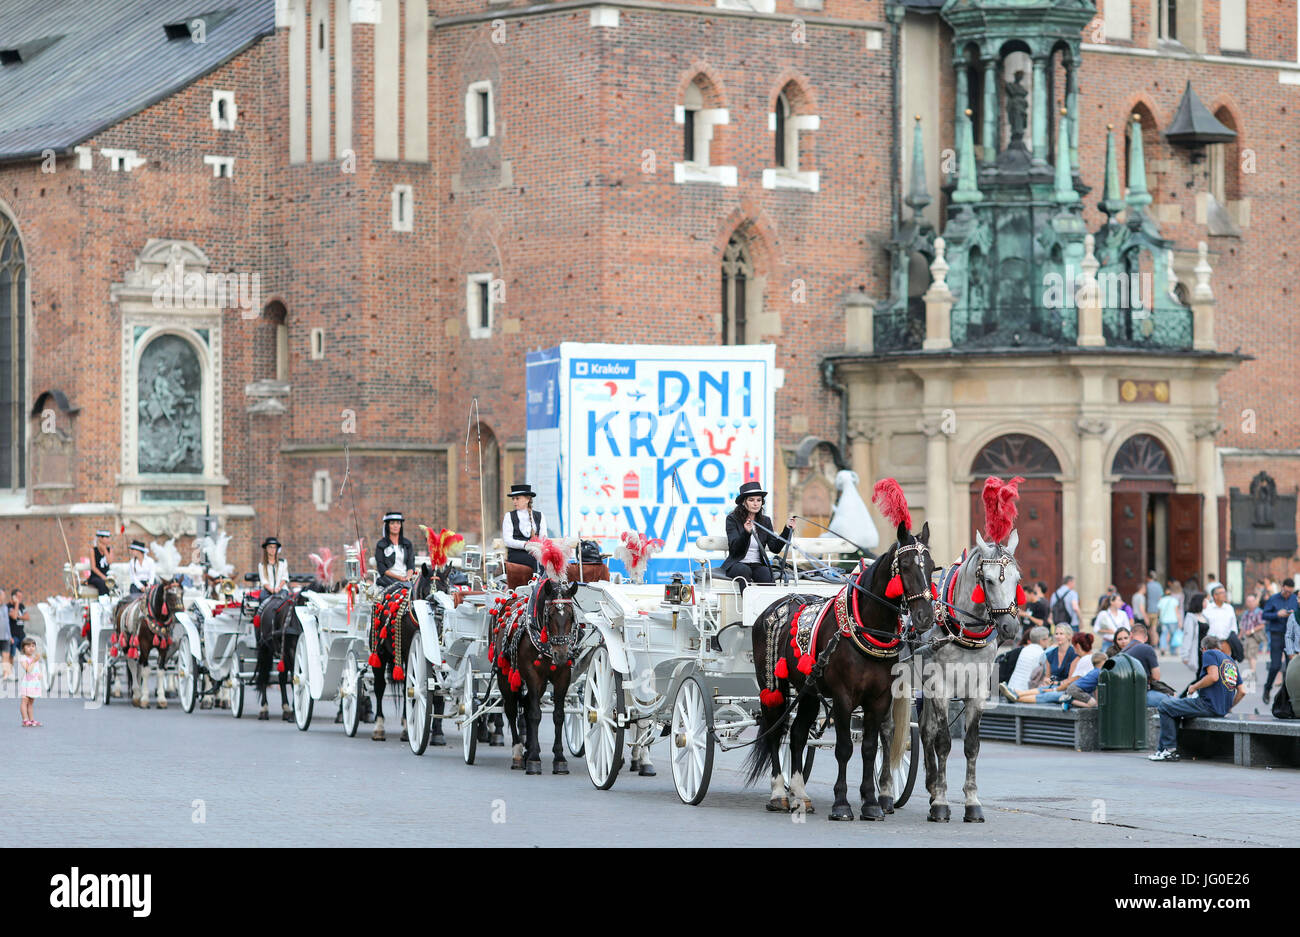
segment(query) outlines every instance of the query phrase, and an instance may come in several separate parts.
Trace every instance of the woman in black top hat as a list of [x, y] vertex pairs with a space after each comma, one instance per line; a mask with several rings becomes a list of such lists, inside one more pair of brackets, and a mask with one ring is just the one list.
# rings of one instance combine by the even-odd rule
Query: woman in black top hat
[[384, 588], [395, 583], [407, 581], [413, 578], [415, 572], [414, 565], [414, 552], [412, 544], [404, 535], [404, 518], [402, 514], [394, 511], [383, 515], [384, 533], [375, 545], [374, 558], [378, 587]]
[[274, 537], [268, 537], [262, 542], [263, 556], [258, 565], [258, 572], [260, 585], [265, 597], [289, 588], [289, 574], [286, 560], [280, 558], [281, 543]]
[[533, 500], [537, 495], [527, 483], [513, 485], [509, 494], [514, 508], [504, 516], [502, 528], [502, 540], [507, 549], [507, 562], [528, 566], [535, 572], [539, 569], [537, 561], [525, 548], [526, 543], [533, 537], [546, 538], [548, 535], [544, 518], [541, 512], [533, 509]]
[[721, 567], [724, 574], [732, 578], [742, 578], [749, 582], [774, 583], [774, 578], [767, 552], [780, 553], [791, 536], [795, 519], [792, 515], [780, 534], [768, 533], [774, 529], [772, 520], [762, 512], [767, 492], [756, 482], [745, 482], [736, 498], [737, 507], [726, 519], [726, 529], [728, 544], [728, 556]]
[[112, 548], [110, 540], [111, 532], [106, 529], [100, 529], [96, 531], [93, 549], [93, 565], [86, 583], [97, 590], [100, 595], [107, 595], [110, 591], [106, 580], [110, 570], [110, 556]]

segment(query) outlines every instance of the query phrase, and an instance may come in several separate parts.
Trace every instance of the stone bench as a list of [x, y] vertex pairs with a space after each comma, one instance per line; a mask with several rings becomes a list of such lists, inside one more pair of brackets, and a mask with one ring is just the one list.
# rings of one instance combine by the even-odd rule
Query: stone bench
[[[983, 713], [980, 726], [980, 741], [1007, 741], [1019, 744], [1042, 744], [1069, 747], [1079, 751], [1098, 751], [1097, 709], [1072, 706], [1069, 711], [1063, 711], [1060, 705], [999, 702]], [[960, 701], [950, 701], [949, 714], [953, 739], [964, 738], [964, 718], [960, 717], [962, 706]]]
[[1178, 750], [1182, 755], [1211, 760], [1230, 760], [1235, 764], [1247, 767], [1300, 767], [1300, 720], [1277, 720], [1268, 715], [1230, 714], [1223, 718], [1202, 717], [1182, 719], [1178, 732]]

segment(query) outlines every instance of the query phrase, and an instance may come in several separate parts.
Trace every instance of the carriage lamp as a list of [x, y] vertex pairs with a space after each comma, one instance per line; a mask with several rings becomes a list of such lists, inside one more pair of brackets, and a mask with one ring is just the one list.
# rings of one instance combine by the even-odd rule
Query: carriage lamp
[[679, 605], [692, 604], [694, 597], [694, 587], [685, 583], [680, 573], [674, 573], [671, 581], [665, 585], [664, 600], [666, 604]]
[[348, 581], [355, 583], [360, 579], [360, 563], [357, 547], [345, 547], [345, 571]]

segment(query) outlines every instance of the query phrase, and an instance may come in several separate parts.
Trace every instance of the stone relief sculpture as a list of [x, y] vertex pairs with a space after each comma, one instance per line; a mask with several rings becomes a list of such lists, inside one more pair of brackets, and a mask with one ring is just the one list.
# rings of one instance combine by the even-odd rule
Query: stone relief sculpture
[[163, 335], [153, 340], [141, 355], [139, 363], [139, 413], [138, 456], [139, 472], [147, 473], [203, 474], [201, 401], [202, 397], [202, 377], [197, 354], [187, 341], [175, 335]]

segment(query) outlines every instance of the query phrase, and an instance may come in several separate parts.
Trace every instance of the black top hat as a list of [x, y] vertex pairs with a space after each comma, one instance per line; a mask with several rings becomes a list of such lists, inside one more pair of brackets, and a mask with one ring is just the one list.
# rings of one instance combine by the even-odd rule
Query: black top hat
[[512, 486], [508, 496], [512, 498], [517, 496], [530, 497], [536, 497], [536, 492], [532, 490], [528, 483], [519, 483]]
[[95, 533], [95, 537], [107, 538], [111, 537], [111, 531], [104, 529], [98, 529]]
[[143, 553], [147, 553], [147, 548], [143, 542], [138, 540], [133, 540], [130, 545], [130, 550], [137, 550]]
[[740, 488], [735, 500], [738, 505], [742, 503], [747, 498], [753, 496], [760, 496], [765, 497], [769, 493], [762, 488], [758, 482], [745, 482]]
[[278, 539], [272, 536], [267, 538], [262, 542], [261, 546], [263, 550], [270, 545], [274, 545], [278, 547], [282, 547], [282, 545]]

